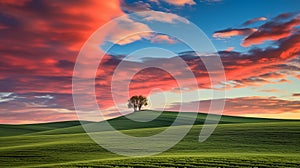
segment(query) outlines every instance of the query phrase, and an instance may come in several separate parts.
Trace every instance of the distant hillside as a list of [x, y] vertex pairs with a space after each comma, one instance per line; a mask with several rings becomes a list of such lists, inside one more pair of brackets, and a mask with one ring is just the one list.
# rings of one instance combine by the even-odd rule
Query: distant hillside
[[[173, 123], [177, 116], [179, 112], [167, 111], [162, 112], [156, 111], [147, 110], [145, 111], [137, 112], [129, 114], [128, 115], [108, 120], [110, 124], [114, 127], [119, 130], [126, 130], [144, 128], [152, 128], [165, 127], [169, 126]], [[9, 136], [29, 134], [64, 134], [83, 133], [84, 131], [79, 121], [66, 121], [62, 122], [57, 122], [36, 124], [12, 125], [0, 124], [0, 136]], [[221, 124], [244, 123], [275, 122], [292, 121], [294, 120], [267, 119], [265, 118], [238, 117], [234, 116], [227, 116], [223, 115], [219, 123]], [[195, 125], [202, 125], [206, 118], [207, 114], [202, 113], [198, 113]], [[138, 119], [149, 118], [155, 118], [153, 121], [146, 122], [140, 122], [129, 119], [126, 117]], [[192, 119], [192, 112], [184, 112], [184, 119], [188, 120]], [[99, 127], [101, 130], [101, 122], [97, 124], [97, 129], [95, 129], [95, 132], [99, 131]], [[93, 122], [89, 122], [85, 121], [84, 124], [96, 124]], [[179, 123], [179, 125], [184, 125], [184, 123]], [[105, 131], [104, 129], [100, 131]], [[162, 113], [160, 115], [158, 113]], [[157, 115], [159, 115], [156, 119]]]

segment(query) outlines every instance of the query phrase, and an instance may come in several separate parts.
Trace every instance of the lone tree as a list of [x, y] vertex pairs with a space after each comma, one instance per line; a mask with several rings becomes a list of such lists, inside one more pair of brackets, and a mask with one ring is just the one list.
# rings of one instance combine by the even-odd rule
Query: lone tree
[[140, 111], [142, 107], [142, 106], [146, 106], [148, 105], [147, 100], [148, 102], [147, 98], [141, 95], [137, 96], [137, 95], [133, 96], [128, 100], [128, 108], [133, 108], [135, 112], [136, 111]]

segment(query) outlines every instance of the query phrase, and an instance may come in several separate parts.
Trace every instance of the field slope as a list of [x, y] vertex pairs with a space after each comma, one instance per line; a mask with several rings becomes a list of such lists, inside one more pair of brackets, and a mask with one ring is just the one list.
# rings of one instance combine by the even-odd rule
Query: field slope
[[[110, 152], [102, 148], [90, 139], [83, 129], [78, 121], [71, 121], [51, 123], [24, 125], [0, 125], [0, 167], [113, 167], [117, 166], [122, 167], [300, 167], [300, 121], [294, 120], [276, 120], [268, 119], [222, 116], [220, 123], [211, 137], [206, 141], [202, 143], [198, 143], [198, 136], [205, 118], [206, 114], [198, 114], [195, 124], [186, 137], [179, 143], [169, 150], [161, 154], [150, 157], [130, 158], [117, 155]], [[109, 121], [115, 128], [120, 130], [127, 134], [135, 136], [146, 136], [160, 132], [172, 124], [177, 115], [177, 112], [163, 112], [159, 115], [159, 112], [153, 111], [142, 111], [144, 112], [129, 114], [129, 118], [141, 119], [158, 115], [156, 119], [149, 122], [138, 122], [132, 121], [125, 117], [116, 118]], [[178, 130], [186, 126], [183, 123], [173, 128]], [[100, 134], [105, 133], [107, 130], [95, 130], [95, 133]], [[186, 119], [190, 119], [192, 113], [185, 113]], [[91, 122], [85, 122], [85, 124], [96, 124]]]

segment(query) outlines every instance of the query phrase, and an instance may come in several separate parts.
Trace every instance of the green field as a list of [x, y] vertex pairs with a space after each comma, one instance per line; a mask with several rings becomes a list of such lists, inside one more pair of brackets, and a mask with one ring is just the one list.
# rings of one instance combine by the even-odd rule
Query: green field
[[[117, 167], [222, 167], [300, 167], [300, 120], [279, 120], [222, 116], [220, 123], [211, 137], [206, 141], [202, 143], [198, 143], [198, 137], [206, 114], [199, 114], [194, 126], [185, 138], [175, 146], [167, 151], [161, 154], [149, 157], [126, 157], [114, 154], [102, 148], [93, 141], [89, 137], [83, 130], [79, 122], [77, 121], [24, 125], [0, 125], [0, 167]], [[110, 120], [110, 123], [116, 128], [127, 134], [135, 136], [148, 136], [162, 131], [171, 124], [178, 114], [175, 112], [163, 112], [159, 117], [152, 121], [145, 123], [135, 122], [123, 117]], [[152, 111], [142, 111], [144, 115], [154, 115], [158, 112]], [[173, 128], [179, 130], [185, 126], [183, 123]], [[98, 133], [96, 129], [94, 134], [103, 134], [108, 132], [105, 129]], [[186, 113], [186, 119], [189, 119], [191, 113]], [[95, 124], [91, 122], [84, 122], [87, 124]], [[136, 113], [132, 115], [140, 115]]]

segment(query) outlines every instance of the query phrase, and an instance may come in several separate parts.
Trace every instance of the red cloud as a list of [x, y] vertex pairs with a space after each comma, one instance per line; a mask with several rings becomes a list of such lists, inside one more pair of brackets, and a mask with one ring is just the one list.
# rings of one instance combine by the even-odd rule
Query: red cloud
[[[1, 66], [1, 70], [0, 74], [1, 78], [13, 78], [17, 81], [30, 82], [34, 83], [35, 78], [68, 77], [72, 76], [73, 66], [78, 52], [85, 41], [97, 28], [119, 15], [124, 14], [120, 8], [118, 0], [114, 0], [107, 2], [95, 0], [86, 1], [82, 0], [70, 2], [60, 1], [29, 1], [26, 0], [22, 1], [4, 1], [0, 3], [0, 9], [1, 11], [0, 18], [3, 18], [0, 23], [6, 27], [0, 31], [0, 40], [1, 44], [0, 49], [0, 53], [2, 57], [0, 64], [6, 66]], [[7, 91], [20, 91], [17, 87]], [[40, 89], [37, 86], [36, 90]], [[5, 22], [6, 19], [10, 21]]]
[[255, 32], [251, 34], [246, 38], [244, 40], [242, 44], [242, 46], [248, 47], [249, 46], [256, 44], [261, 44], [266, 41], [274, 41], [282, 39], [288, 37], [298, 30], [295, 27], [300, 25], [300, 17], [299, 15], [294, 18], [286, 22], [282, 22], [281, 20], [274, 20], [266, 23], [258, 28], [258, 31]]
[[[48, 121], [70, 119], [75, 119], [72, 104], [71, 90], [73, 65], [78, 51], [86, 39], [92, 32], [115, 16], [122, 14], [118, 1], [76, 1], [72, 2], [56, 1], [38, 1], [39, 3], [34, 5], [27, 1], [16, 4], [12, 3], [8, 4], [1, 3], [0, 8], [5, 15], [0, 14], [1, 18], [10, 18], [12, 22], [0, 22], [5, 26], [0, 32], [0, 50], [2, 58], [0, 62], [0, 80], [1, 92], [14, 92], [18, 95], [27, 93], [55, 95], [55, 98], [46, 104], [42, 104], [35, 99], [28, 99], [28, 95], [23, 95], [29, 102], [7, 103], [0, 103], [1, 108], [11, 112], [1, 113], [2, 121], [20, 122], [24, 120], [31, 120], [23, 115], [38, 116], [30, 121]], [[280, 73], [268, 74], [285, 68], [290, 70], [292, 66], [284, 64], [290, 59], [297, 57], [300, 51], [299, 43], [300, 35], [294, 32], [283, 39], [279, 40], [277, 48], [255, 49], [251, 50], [247, 53], [242, 53], [230, 51], [224, 51], [220, 53], [225, 70], [227, 79], [238, 82], [240, 87], [268, 83], [270, 78], [280, 80], [285, 77]], [[130, 94], [141, 93], [147, 95], [152, 88], [160, 88], [166, 91], [171, 91], [178, 87], [174, 78], [165, 72], [153, 68], [142, 71], [134, 76], [130, 86]], [[123, 57], [112, 56], [106, 55], [99, 67], [96, 80], [96, 93], [100, 107], [106, 109], [114, 105], [111, 96], [111, 83], [115, 68], [118, 66]], [[179, 55], [188, 65], [193, 72], [198, 82], [198, 88], [211, 88], [209, 77], [205, 67], [199, 56], [191, 54]], [[176, 63], [174, 58], [158, 58], [144, 60], [140, 62], [133, 62], [127, 61], [129, 65], [122, 72], [133, 71], [145, 64], [153, 62], [168, 67], [176, 72], [182, 69]], [[30, 114], [26, 112], [24, 106], [33, 103], [44, 106]], [[192, 79], [186, 77], [185, 73], [175, 73], [175, 76], [185, 81], [186, 87]], [[248, 28], [245, 32], [238, 30], [226, 37], [236, 34], [247, 34], [254, 31]], [[125, 72], [122, 78], [118, 78], [117, 82], [122, 82], [127, 78]], [[41, 111], [45, 112], [49, 108], [49, 116], [41, 115]], [[203, 56], [202, 59], [211, 59], [215, 56]], [[58, 113], [67, 109], [73, 112]], [[122, 101], [126, 103], [126, 96]], [[98, 14], [100, 8], [102, 14]], [[292, 67], [296, 71], [298, 67]], [[28, 111], [35, 108], [27, 108]], [[118, 94], [125, 94], [124, 91]]]
[[[299, 110], [300, 106], [300, 101], [292, 101], [279, 99], [271, 97], [242, 97], [238, 98], [235, 98], [225, 99], [226, 103], [225, 102], [224, 113], [222, 114], [229, 115], [247, 116], [251, 115], [260, 114], [261, 116], [266, 115], [267, 115], [272, 118], [269, 114], [274, 114], [274, 118], [277, 114], [288, 113], [293, 113], [297, 114]], [[204, 101], [200, 101], [200, 107], [199, 112], [205, 112], [205, 113], [209, 112], [209, 108], [211, 103], [211, 100], [202, 100]], [[180, 107], [180, 103], [175, 103], [168, 108], [168, 110], [176, 110]], [[186, 107], [193, 106], [199, 102], [194, 101], [192, 102], [188, 102], [186, 103]]]
[[[293, 69], [297, 70], [297, 68], [291, 65], [283, 64], [288, 60], [297, 56], [299, 49], [296, 49], [291, 52], [287, 53], [286, 57], [281, 57], [282, 51], [289, 50], [296, 47], [294, 45], [299, 35], [296, 34], [286, 39], [281, 41], [278, 48], [269, 48], [264, 50], [258, 49], [254, 49], [245, 54], [241, 53], [224, 51], [219, 53], [221, 57], [225, 70], [227, 80], [233, 81], [233, 87], [258, 86], [270, 83], [277, 83], [288, 82], [285, 74], [277, 72], [279, 70], [289, 69], [289, 70]], [[130, 93], [135, 94], [142, 93], [147, 95], [150, 90], [154, 88], [160, 88], [166, 91], [171, 90], [177, 87], [176, 81], [169, 75], [158, 70], [152, 69], [143, 70], [131, 79], [129, 79], [125, 72], [135, 71], [137, 69], [143, 64], [149, 64], [150, 62], [169, 67], [175, 71], [180, 69], [174, 60], [174, 58], [154, 58], [156, 59], [145, 60], [142, 62], [133, 62], [127, 61], [128, 66], [122, 69], [123, 74], [123, 78], [118, 78], [118, 83], [121, 84], [123, 80], [132, 80], [130, 86]], [[108, 104], [111, 86], [110, 88], [111, 77], [114, 73], [115, 69], [119, 64], [123, 58], [114, 56], [107, 56], [101, 64], [98, 73], [99, 78], [97, 80], [101, 89], [97, 93], [102, 96], [102, 102], [99, 102], [103, 108], [113, 104], [111, 100]], [[201, 59], [214, 59], [213, 56], [196, 56], [191, 53], [187, 53], [180, 56], [188, 65], [193, 72], [198, 83], [199, 88], [211, 88], [211, 85], [208, 73]], [[186, 78], [184, 73], [180, 74], [175, 73], [178, 78], [183, 79], [188, 83], [192, 78]], [[125, 94], [126, 92], [119, 91], [118, 94]], [[125, 95], [123, 101], [126, 102], [127, 95]], [[191, 90], [197, 88], [190, 88]]]
[[[79, 50], [89, 36], [98, 28], [109, 21], [113, 18], [123, 14], [118, 0], [112, 0], [108, 2], [96, 0], [63, 1], [55, 0], [32, 1], [28, 0], [20, 0], [16, 1], [1, 1], [0, 4], [0, 38], [0, 54], [2, 59], [0, 61], [0, 80], [1, 92], [14, 92], [17, 94], [23, 94], [31, 92], [37, 94], [41, 92], [52, 95], [57, 94], [69, 94], [70, 96], [66, 97], [58, 96], [54, 98], [58, 101], [64, 102], [65, 106], [60, 106], [58, 102], [55, 102], [56, 106], [52, 108], [50, 103], [42, 109], [23, 107], [24, 103], [19, 101], [29, 100], [27, 95], [16, 103], [15, 100], [11, 103], [15, 107], [20, 109], [9, 110], [4, 113], [6, 107], [13, 107], [7, 103], [0, 103], [1, 109], [1, 122], [8, 122], [12, 123], [63, 120], [78, 119], [73, 111], [64, 114], [65, 110], [70, 108], [68, 105], [73, 104], [71, 94], [72, 92], [72, 73], [75, 60]], [[36, 99], [29, 99], [34, 102]]]
[[[278, 48], [271, 48], [263, 50], [255, 49], [246, 54], [235, 52], [220, 52], [221, 57], [225, 68], [226, 75], [228, 80], [232, 80], [239, 84], [234, 87], [243, 87], [251, 85], [260, 85], [270, 83], [269, 79], [277, 79], [279, 83], [285, 76], [275, 71], [281, 70], [283, 68], [290, 69], [290, 67], [280, 65], [288, 59], [296, 57], [296, 54], [292, 53], [286, 57], [283, 58], [279, 56], [283, 51], [295, 46], [292, 45], [294, 40], [298, 39], [298, 35], [294, 35], [289, 38], [282, 41]], [[46, 92], [51, 95], [53, 93], [71, 93], [71, 75], [67, 74], [59, 76], [54, 76], [46, 75], [47, 71], [38, 72], [46, 76], [38, 76], [38, 73], [25, 68], [23, 69], [19, 69], [17, 73], [21, 73], [23, 71], [28, 71], [34, 74], [33, 76], [27, 76], [15, 78], [14, 74], [17, 72], [11, 73], [14, 77], [8, 78], [7, 76], [0, 80], [3, 91], [26, 92]], [[152, 69], [147, 69], [134, 76], [130, 85], [130, 94], [134, 94], [139, 93], [147, 95], [152, 88], [160, 88], [166, 91], [171, 91], [178, 86], [173, 77], [163, 71]], [[115, 69], [123, 59], [123, 57], [106, 55], [100, 64], [96, 80], [96, 92], [99, 104], [102, 110], [114, 106], [111, 95], [111, 82]], [[199, 85], [197, 86], [200, 88], [210, 88], [211, 86], [209, 77], [205, 67], [201, 59], [213, 59], [214, 56], [202, 56], [204, 57], [195, 56], [190, 53], [180, 56], [188, 65], [193, 72]], [[154, 59], [144, 60], [144, 62], [133, 62], [127, 61], [128, 65], [121, 72], [135, 71], [144, 64], [154, 63], [168, 67], [176, 72], [181, 69], [174, 61], [175, 58], [156, 58]], [[54, 64], [58, 67], [70, 65], [68, 66], [72, 67], [72, 62], [65, 61], [57, 62], [51, 60], [46, 60], [47, 64]], [[185, 73], [175, 73], [175, 76], [186, 81], [187, 86], [191, 79], [186, 77]], [[122, 78], [117, 78], [117, 82], [121, 83], [128, 78], [125, 73]], [[127, 99], [126, 91], [117, 93], [124, 96], [122, 101], [126, 103]], [[71, 97], [67, 98], [61, 98], [62, 99], [68, 99], [68, 101], [72, 102]], [[189, 88], [193, 90], [198, 88]], [[6, 72], [10, 72], [8, 68]]]
[[[290, 13], [284, 13], [286, 14], [281, 14], [274, 18], [268, 22], [258, 27], [257, 29], [255, 28], [231, 29], [233, 28], [217, 31], [213, 34], [213, 37], [218, 38], [228, 38], [234, 36], [246, 36], [246, 37], [241, 44], [242, 46], [247, 47], [251, 46], [252, 45], [265, 43], [263, 42], [268, 41], [274, 41], [283, 39], [288, 37], [298, 32], [300, 28], [296, 28], [300, 25], [300, 15], [297, 15], [293, 18], [292, 17], [296, 14]], [[255, 18], [245, 22], [243, 25], [245, 26], [257, 21], [264, 20], [266, 20], [266, 18], [262, 17], [258, 18]], [[282, 57], [285, 57], [286, 54], [283, 54]], [[291, 20], [285, 21], [290, 18], [292, 18]], [[285, 51], [288, 52], [293, 52], [293, 50], [291, 51]]]

